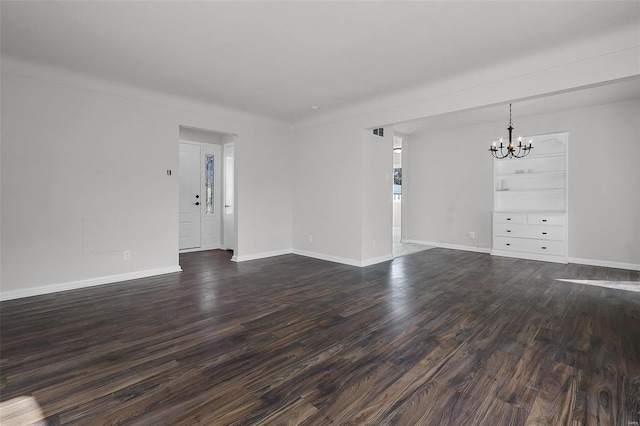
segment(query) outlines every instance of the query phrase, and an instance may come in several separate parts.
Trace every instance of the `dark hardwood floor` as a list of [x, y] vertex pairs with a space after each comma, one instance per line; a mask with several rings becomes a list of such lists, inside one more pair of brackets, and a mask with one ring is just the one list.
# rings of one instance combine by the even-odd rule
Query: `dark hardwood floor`
[[1, 303], [1, 401], [32, 395], [50, 424], [305, 425], [344, 424], [451, 425], [592, 424], [629, 426], [640, 424], [640, 293], [562, 282], [558, 278], [640, 281], [640, 272], [510, 259], [454, 250], [433, 249], [363, 269], [292, 255], [242, 263], [229, 262], [229, 252], [211, 251], [180, 255], [183, 273], [5, 302]]

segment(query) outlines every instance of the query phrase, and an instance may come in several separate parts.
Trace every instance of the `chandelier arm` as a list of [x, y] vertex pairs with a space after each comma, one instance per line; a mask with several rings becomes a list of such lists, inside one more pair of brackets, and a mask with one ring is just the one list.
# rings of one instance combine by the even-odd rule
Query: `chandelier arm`
[[493, 156], [497, 159], [502, 159], [506, 158], [509, 154], [508, 150], [505, 154], [504, 149], [504, 148], [502, 145], [500, 148], [500, 152], [498, 155], [498, 151], [497, 147], [494, 147], [490, 148], [490, 152], [491, 151]]
[[[502, 143], [500, 149], [500, 155], [501, 153], [500, 159], [506, 158], [509, 154], [509, 150], [508, 147], [505, 147], [503, 149]], [[506, 148], [506, 152], [504, 152], [504, 149]]]

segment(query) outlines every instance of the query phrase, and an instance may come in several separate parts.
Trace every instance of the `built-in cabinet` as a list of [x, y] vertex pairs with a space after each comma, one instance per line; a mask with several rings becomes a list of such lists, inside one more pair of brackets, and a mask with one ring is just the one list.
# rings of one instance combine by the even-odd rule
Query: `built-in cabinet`
[[493, 222], [493, 245], [491, 254], [496, 255], [566, 263], [568, 250], [567, 243], [568, 217], [567, 213], [568, 197], [568, 146], [569, 132], [531, 136], [522, 140], [531, 141], [534, 148], [526, 158], [516, 158], [494, 159], [493, 189], [494, 199]]

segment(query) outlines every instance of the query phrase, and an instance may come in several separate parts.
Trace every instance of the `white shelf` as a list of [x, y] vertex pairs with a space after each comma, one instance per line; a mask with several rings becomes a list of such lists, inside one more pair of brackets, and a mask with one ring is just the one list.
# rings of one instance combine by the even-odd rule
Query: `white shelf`
[[536, 154], [538, 155], [533, 154], [529, 155], [521, 160], [536, 159], [544, 159], [556, 157], [561, 157], [566, 156], [566, 155], [565, 151], [561, 153], [554, 153]]
[[532, 188], [528, 189], [511, 189], [499, 190], [495, 190], [496, 193], [507, 193], [512, 192], [510, 193], [531, 192], [563, 192], [567, 189], [563, 188]]
[[517, 213], [521, 214], [524, 213], [547, 214], [561, 214], [566, 212], [563, 210], [559, 210], [537, 209], [506, 209], [504, 210], [495, 210], [495, 212], [504, 213]]
[[499, 174], [501, 173], [496, 174], [496, 178], [518, 178], [531, 177], [554, 176], [561, 176], [566, 174], [566, 171], [562, 170], [560, 171], [548, 171], [536, 172], [514, 173], [509, 173]]

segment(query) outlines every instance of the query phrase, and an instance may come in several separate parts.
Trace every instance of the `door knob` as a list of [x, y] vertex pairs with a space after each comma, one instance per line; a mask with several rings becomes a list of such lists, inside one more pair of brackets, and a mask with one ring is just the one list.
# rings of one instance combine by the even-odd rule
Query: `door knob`
[[195, 196], [196, 200], [197, 199], [200, 197], [197, 193]]
[[231, 205], [226, 205], [223, 207], [227, 208], [231, 207]]
[[199, 202], [195, 202], [195, 203], [193, 204], [197, 206], [201, 204]]

